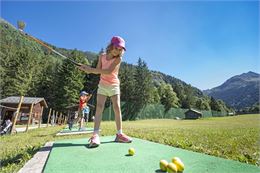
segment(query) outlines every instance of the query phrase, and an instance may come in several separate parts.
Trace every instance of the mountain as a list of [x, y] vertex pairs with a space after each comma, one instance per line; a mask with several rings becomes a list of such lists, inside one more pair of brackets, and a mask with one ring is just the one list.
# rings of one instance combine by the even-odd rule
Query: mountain
[[258, 102], [259, 102], [259, 94], [260, 74], [253, 72], [249, 71], [249, 72], [234, 76], [229, 79], [221, 85], [217, 87], [208, 90], [204, 90], [203, 92], [208, 95], [218, 99], [222, 99], [224, 101], [229, 105], [235, 108], [236, 109], [241, 109], [252, 106]]

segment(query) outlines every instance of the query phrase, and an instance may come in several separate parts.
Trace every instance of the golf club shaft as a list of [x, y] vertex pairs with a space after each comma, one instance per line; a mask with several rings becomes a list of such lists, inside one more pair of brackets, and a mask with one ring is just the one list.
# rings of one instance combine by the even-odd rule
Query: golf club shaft
[[88, 103], [87, 105], [93, 108], [95, 108], [95, 106], [93, 105]]
[[64, 58], [69, 60], [70, 62], [77, 66], [81, 66], [81, 64], [76, 62], [73, 60], [65, 56], [52, 48], [46, 44], [34, 37], [28, 34], [21, 30], [20, 30], [23, 34], [27, 36], [38, 43], [45, 47], [49, 50]]

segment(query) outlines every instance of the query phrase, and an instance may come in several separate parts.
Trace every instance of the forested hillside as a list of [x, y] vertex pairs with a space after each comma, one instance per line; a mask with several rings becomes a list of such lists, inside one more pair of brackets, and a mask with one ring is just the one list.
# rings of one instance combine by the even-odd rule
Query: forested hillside
[[[1, 35], [0, 66], [1, 98], [16, 95], [21, 95], [34, 97], [44, 97], [51, 108], [62, 111], [68, 106], [78, 103], [78, 96], [80, 91], [84, 89], [95, 94], [99, 78], [99, 75], [89, 74], [85, 74], [67, 60], [52, 53], [34, 41], [23, 35], [13, 26], [1, 18], [0, 25]], [[226, 107], [225, 103], [220, 100], [216, 100], [212, 97], [205, 96], [199, 89], [193, 87], [178, 79], [160, 72], [150, 71], [146, 63], [140, 57], [136, 65], [129, 64], [125, 62], [121, 64], [119, 76], [121, 83], [121, 99], [124, 103], [123, 108], [123, 120], [135, 119], [139, 111], [148, 104], [160, 103], [164, 105], [166, 113], [171, 107], [184, 108], [196, 108], [202, 110], [231, 111], [231, 109]], [[78, 62], [90, 65], [94, 67], [97, 65], [98, 53], [88, 51], [70, 50], [56, 47], [50, 44], [46, 43], [61, 53]], [[95, 95], [90, 102], [95, 103]]]

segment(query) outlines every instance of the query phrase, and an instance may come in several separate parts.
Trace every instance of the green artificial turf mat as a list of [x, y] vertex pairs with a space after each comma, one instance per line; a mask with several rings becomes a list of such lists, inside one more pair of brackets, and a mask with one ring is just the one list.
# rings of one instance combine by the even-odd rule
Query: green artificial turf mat
[[[107, 136], [105, 137], [101, 137], [101, 145], [96, 148], [88, 148], [88, 138], [57, 141], [54, 144], [44, 169], [44, 173], [157, 173], [161, 172], [159, 168], [159, 162], [162, 158], [169, 162], [174, 157], [179, 157], [185, 165], [184, 173], [259, 173], [259, 167], [239, 162], [216, 157], [172, 147], [165, 145], [134, 138], [132, 143], [117, 143], [113, 142], [115, 137], [113, 136]], [[136, 154], [133, 156], [128, 156], [128, 149], [131, 147], [135, 148]]]

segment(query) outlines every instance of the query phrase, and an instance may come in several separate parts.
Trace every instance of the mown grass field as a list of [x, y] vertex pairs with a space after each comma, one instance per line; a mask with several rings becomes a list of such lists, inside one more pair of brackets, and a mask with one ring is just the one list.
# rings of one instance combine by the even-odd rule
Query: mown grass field
[[[243, 115], [231, 117], [227, 117], [209, 118], [197, 120], [174, 120], [164, 119], [144, 120], [123, 122], [123, 131], [130, 136], [148, 140], [176, 147], [225, 158], [259, 166], [260, 164], [260, 114], [249, 115]], [[0, 172], [16, 172], [48, 141], [52, 141], [71, 138], [87, 138], [91, 135], [59, 136], [55, 136], [57, 132], [61, 130], [65, 126], [59, 126], [55, 127], [50, 127], [31, 130], [27, 133], [21, 133], [11, 136], [6, 136], [0, 137], [0, 153], [1, 167]], [[101, 128], [102, 130], [101, 135], [114, 135], [116, 131], [115, 122], [101, 122]], [[87, 125], [93, 128], [93, 122]]]

